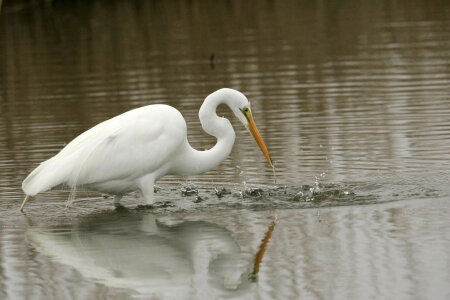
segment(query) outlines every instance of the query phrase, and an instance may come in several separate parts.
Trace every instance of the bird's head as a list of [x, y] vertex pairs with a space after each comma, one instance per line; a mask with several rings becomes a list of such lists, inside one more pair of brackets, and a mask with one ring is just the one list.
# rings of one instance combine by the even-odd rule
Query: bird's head
[[273, 166], [269, 153], [265, 144], [259, 132], [253, 119], [250, 102], [248, 100], [242, 93], [232, 90], [237, 93], [235, 97], [233, 97], [234, 101], [229, 105], [236, 116], [242, 123], [252, 135], [263, 153], [265, 157], [271, 166]]

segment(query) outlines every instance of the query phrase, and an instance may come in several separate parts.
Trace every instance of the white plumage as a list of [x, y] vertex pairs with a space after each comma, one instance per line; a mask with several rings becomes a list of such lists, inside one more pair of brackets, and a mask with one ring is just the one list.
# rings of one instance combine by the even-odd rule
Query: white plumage
[[199, 112], [200, 121], [204, 130], [217, 138], [217, 144], [209, 150], [199, 151], [192, 148], [188, 143], [186, 122], [179, 111], [168, 105], [150, 105], [129, 111], [99, 124], [78, 136], [61, 150], [57, 155], [42, 163], [23, 181], [22, 186], [26, 196], [20, 210], [22, 210], [29, 197], [61, 186], [80, 187], [115, 195], [114, 203], [118, 205], [121, 197], [126, 193], [137, 190], [141, 191], [148, 204], [154, 203], [153, 194], [153, 183], [166, 174], [178, 174], [185, 175], [202, 173], [214, 168], [230, 154], [236, 136], [228, 119], [218, 117], [216, 113], [217, 106], [223, 103], [229, 106], [237, 117], [251, 132], [270, 164], [272, 164], [266, 148], [253, 121], [248, 100], [242, 93], [232, 89], [221, 89], [207, 96]]

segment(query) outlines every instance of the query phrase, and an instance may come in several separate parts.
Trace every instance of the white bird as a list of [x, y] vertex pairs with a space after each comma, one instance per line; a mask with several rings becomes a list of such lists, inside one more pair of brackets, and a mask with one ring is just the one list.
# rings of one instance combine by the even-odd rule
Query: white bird
[[216, 108], [221, 104], [226, 104], [253, 136], [271, 166], [272, 162], [267, 149], [254, 122], [249, 101], [241, 92], [232, 89], [224, 88], [214, 92], [206, 97], [199, 111], [199, 116], [203, 130], [217, 139], [216, 145], [209, 150], [199, 151], [191, 147], [187, 139], [187, 128], [185, 120], [179, 111], [171, 106], [159, 104], [151, 105], [131, 110], [99, 124], [81, 134], [64, 147], [57, 155], [41, 163], [22, 183], [22, 188], [26, 196], [20, 209], [22, 211], [30, 196], [62, 186], [73, 188], [78, 187], [114, 195], [114, 205], [118, 206], [123, 195], [133, 191], [140, 190], [148, 205], [154, 203], [154, 183], [166, 174], [193, 175], [203, 173], [218, 166], [230, 154], [235, 138], [235, 133], [228, 119], [216, 115]]

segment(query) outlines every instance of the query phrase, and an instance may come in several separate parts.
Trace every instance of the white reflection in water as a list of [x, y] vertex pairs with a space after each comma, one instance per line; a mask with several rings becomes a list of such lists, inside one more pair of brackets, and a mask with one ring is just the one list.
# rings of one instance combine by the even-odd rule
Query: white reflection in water
[[27, 240], [41, 252], [51, 257], [56, 261], [74, 268], [84, 276], [111, 287], [131, 289], [141, 295], [151, 295], [168, 299], [194, 298], [199, 299], [223, 296], [228, 291], [240, 292], [248, 286], [248, 269], [239, 268], [240, 249], [228, 230], [211, 223], [199, 221], [185, 222], [172, 226], [165, 225], [159, 222], [153, 214], [133, 215], [118, 215], [93, 217], [71, 228], [66, 229], [29, 227], [26, 232]]
[[[376, 205], [349, 206], [295, 210], [277, 210], [276, 227], [274, 221], [274, 212], [236, 210], [221, 212], [195, 212], [156, 217], [152, 212], [129, 211], [125, 213], [114, 213], [90, 216], [75, 225], [51, 227], [29, 226], [26, 231], [27, 240], [40, 252], [57, 263], [43, 263], [48, 259], [39, 255], [34, 258], [38, 265], [50, 266], [49, 272], [30, 273], [27, 279], [46, 287], [35, 295], [37, 299], [43, 299], [53, 291], [47, 286], [57, 286], [54, 296], [65, 295], [64, 288], [99, 297], [105, 289], [86, 286], [87, 281], [106, 285], [108, 293], [114, 293], [114, 288], [121, 288], [128, 297], [147, 298], [154, 296], [163, 299], [215, 299], [219, 298], [258, 299], [412, 299], [448, 299], [449, 261], [449, 202], [446, 198], [400, 201]], [[75, 269], [83, 275], [76, 281], [63, 269]], [[250, 276], [255, 270], [259, 272], [257, 282], [252, 281]], [[61, 269], [58, 263], [66, 267]]]

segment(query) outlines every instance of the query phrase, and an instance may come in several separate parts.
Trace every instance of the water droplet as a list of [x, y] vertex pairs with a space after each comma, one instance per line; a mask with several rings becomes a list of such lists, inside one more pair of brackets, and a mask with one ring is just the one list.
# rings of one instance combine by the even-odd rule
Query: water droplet
[[273, 174], [274, 185], [276, 185], [276, 175], [275, 166], [273, 165], [272, 164]]

